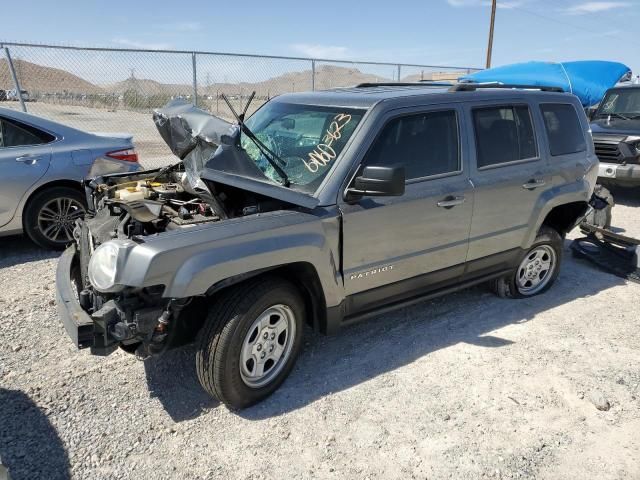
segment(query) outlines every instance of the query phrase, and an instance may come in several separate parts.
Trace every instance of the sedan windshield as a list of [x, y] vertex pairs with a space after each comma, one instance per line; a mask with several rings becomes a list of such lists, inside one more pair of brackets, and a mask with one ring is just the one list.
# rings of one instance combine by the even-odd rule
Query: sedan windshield
[[598, 112], [597, 111], [598, 116], [609, 116], [607, 115], [619, 116], [625, 118], [631, 118], [640, 116], [640, 89], [634, 88], [622, 90], [616, 90], [609, 92], [601, 103]]
[[[327, 107], [291, 104], [276, 102], [269, 102], [247, 119], [245, 124], [265, 146], [278, 157], [273, 160], [278, 163], [288, 178], [291, 188], [310, 193], [314, 192], [330, 170], [364, 114], [363, 110], [335, 107]], [[279, 183], [283, 180], [265, 156], [265, 152], [260, 149], [247, 135], [243, 134], [241, 138], [241, 145], [251, 159], [269, 179]]]

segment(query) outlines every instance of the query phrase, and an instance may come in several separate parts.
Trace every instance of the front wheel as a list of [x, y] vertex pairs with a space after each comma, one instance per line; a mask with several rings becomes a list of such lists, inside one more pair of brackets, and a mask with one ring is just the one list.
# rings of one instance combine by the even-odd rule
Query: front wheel
[[196, 367], [199, 380], [204, 389], [232, 409], [242, 409], [260, 401], [275, 391], [287, 377], [293, 367], [301, 346], [304, 311], [304, 303], [297, 288], [290, 283], [277, 277], [263, 277], [232, 288], [214, 303], [202, 332], [196, 358]]
[[540, 294], [548, 290], [555, 281], [559, 273], [559, 269], [562, 256], [562, 238], [556, 230], [546, 226], [542, 226], [533, 244], [528, 251], [524, 253], [516, 270], [508, 276], [495, 280], [492, 285], [494, 292], [499, 296], [505, 298], [525, 298]]

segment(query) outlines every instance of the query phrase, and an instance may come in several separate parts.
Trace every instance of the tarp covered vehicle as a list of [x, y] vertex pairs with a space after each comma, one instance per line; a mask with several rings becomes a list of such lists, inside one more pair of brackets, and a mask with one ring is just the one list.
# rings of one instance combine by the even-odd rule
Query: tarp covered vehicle
[[553, 86], [574, 94], [579, 98], [583, 106], [587, 107], [597, 104], [603, 97], [606, 91], [617, 83], [630, 76], [631, 72], [630, 68], [620, 62], [603, 61], [595, 60], [593, 61], [550, 62], [534, 61], [501, 66], [480, 71], [460, 78], [459, 81], [478, 83], [497, 82], [505, 84], [520, 85]]

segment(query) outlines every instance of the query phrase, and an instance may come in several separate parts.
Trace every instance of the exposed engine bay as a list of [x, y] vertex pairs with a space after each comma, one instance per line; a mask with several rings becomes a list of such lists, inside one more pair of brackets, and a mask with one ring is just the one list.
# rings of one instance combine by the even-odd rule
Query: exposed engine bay
[[132, 175], [100, 177], [93, 179], [88, 186], [93, 208], [85, 220], [95, 240], [99, 244], [111, 239], [136, 239], [168, 231], [184, 229], [208, 223], [274, 210], [283, 206], [283, 202], [228, 186], [211, 184], [217, 190], [212, 193], [205, 185], [201, 188], [193, 188], [188, 181], [183, 165], [179, 164], [158, 171], [141, 173]]
[[227, 216], [221, 207], [216, 212], [212, 207], [216, 202], [202, 198], [210, 197], [205, 191], [200, 195], [184, 186], [182, 180], [184, 173], [179, 171], [161, 172], [157, 175], [151, 174], [142, 174], [116, 178], [94, 179], [90, 187], [94, 207], [93, 212], [85, 221], [99, 244], [114, 238], [130, 238], [150, 235], [166, 231], [219, 220]]

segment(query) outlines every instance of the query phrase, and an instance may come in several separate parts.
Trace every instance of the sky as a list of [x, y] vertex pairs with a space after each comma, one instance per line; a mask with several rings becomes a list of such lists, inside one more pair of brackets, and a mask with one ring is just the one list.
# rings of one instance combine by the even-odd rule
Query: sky
[[[19, 6], [28, 21], [0, 21], [0, 40], [70, 45], [157, 49], [172, 49], [262, 54], [472, 67], [484, 67], [491, 3], [487, 0], [399, 0], [395, 2], [372, 0], [363, 1], [327, 0], [312, 2], [284, 0], [228, 2], [193, 0], [182, 2], [160, 0], [58, 1], [53, 9], [50, 0], [24, 0]], [[598, 59], [622, 61], [640, 75], [640, 52], [636, 27], [640, 24], [640, 0], [611, 1], [551, 0], [498, 0], [494, 39], [493, 66], [531, 60], [561, 61], [565, 60]]]

